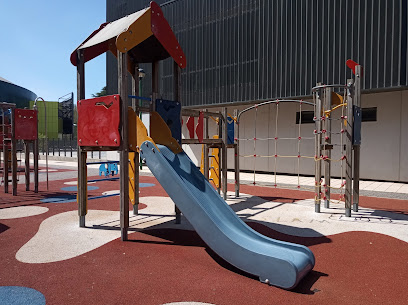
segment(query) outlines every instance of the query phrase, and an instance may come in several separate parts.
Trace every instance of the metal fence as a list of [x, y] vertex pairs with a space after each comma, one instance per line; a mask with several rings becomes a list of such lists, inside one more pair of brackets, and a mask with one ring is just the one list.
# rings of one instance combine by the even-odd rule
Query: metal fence
[[[77, 139], [72, 137], [72, 135], [62, 135], [61, 138], [52, 139], [48, 139], [48, 155], [51, 156], [65, 157], [70, 158], [70, 157], [75, 158], [77, 157]], [[88, 158], [101, 159], [106, 159], [106, 152], [97, 151], [93, 151], [88, 153]], [[39, 149], [40, 155], [47, 155], [47, 143], [45, 139], [39, 139]]]

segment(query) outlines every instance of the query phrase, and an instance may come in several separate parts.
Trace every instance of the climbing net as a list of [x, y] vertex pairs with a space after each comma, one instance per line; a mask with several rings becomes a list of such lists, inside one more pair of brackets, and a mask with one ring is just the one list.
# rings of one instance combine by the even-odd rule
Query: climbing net
[[[253, 143], [252, 148], [253, 149], [251, 154], [240, 154], [239, 157], [244, 158], [253, 158], [253, 185], [257, 185], [257, 161], [260, 158], [273, 158], [273, 183], [271, 186], [278, 187], [278, 158], [290, 158], [297, 159], [297, 168], [296, 172], [297, 180], [297, 188], [301, 190], [301, 159], [314, 159], [314, 156], [302, 154], [302, 144], [306, 141], [315, 140], [315, 136], [306, 137], [302, 135], [302, 119], [303, 107], [306, 105], [313, 106], [313, 103], [301, 100], [278, 100], [268, 101], [248, 108], [240, 112], [238, 116], [238, 122], [242, 113], [253, 110], [254, 114], [254, 122], [253, 137], [237, 138], [237, 142], [242, 141]], [[282, 103], [295, 103], [299, 105], [299, 116], [296, 136], [289, 137], [280, 135], [279, 120], [280, 122], [280, 109]], [[264, 124], [266, 123], [259, 120], [260, 107], [268, 105], [275, 108], [274, 115], [269, 120], [273, 127], [272, 131], [268, 131], [269, 135], [268, 137], [262, 137], [258, 136], [259, 132], [259, 124]], [[295, 141], [297, 149], [292, 155], [286, 155], [279, 153], [282, 141]], [[271, 147], [273, 152], [268, 154], [263, 154], [257, 153], [260, 141], [267, 141], [268, 143], [268, 147]], [[272, 111], [268, 111], [270, 116]]]
[[[345, 101], [347, 97], [347, 85], [338, 85], [324, 86], [313, 87], [313, 94], [315, 115], [314, 119], [316, 128], [314, 131], [316, 141], [315, 148], [315, 160], [316, 164], [315, 181], [315, 200], [323, 199], [327, 202], [339, 203], [345, 200], [345, 163], [346, 157], [345, 150], [345, 137], [347, 134], [347, 117], [346, 113], [347, 105]], [[338, 167], [338, 175], [339, 180], [332, 180], [332, 167]], [[331, 200], [331, 194], [332, 191], [340, 194], [338, 200]], [[344, 90], [338, 94], [332, 90], [337, 87]], [[321, 164], [323, 164], [323, 169], [324, 177], [322, 177], [321, 168]]]
[[[238, 128], [237, 141], [238, 145], [244, 143], [246, 149], [244, 154], [238, 154], [239, 158], [252, 159], [253, 169], [250, 171], [253, 173], [252, 184], [254, 185], [259, 184], [257, 169], [257, 162], [262, 158], [269, 158], [273, 159], [272, 164], [273, 168], [272, 172], [273, 178], [266, 181], [262, 181], [262, 185], [284, 188], [291, 188], [288, 183], [279, 183], [279, 159], [296, 159], [295, 164], [295, 174], [296, 178], [295, 185], [297, 189], [302, 190], [314, 191], [319, 190], [315, 197], [326, 199], [330, 196], [330, 189], [336, 189], [336, 192], [341, 192], [340, 200], [344, 198], [344, 155], [338, 156], [338, 152], [332, 155], [330, 151], [332, 147], [338, 147], [343, 148], [343, 138], [345, 130], [343, 126], [346, 117], [344, 114], [345, 108], [345, 104], [341, 103], [332, 108], [321, 108], [321, 115], [317, 115], [316, 102], [313, 103], [301, 100], [280, 100], [278, 99], [254, 105], [240, 112], [237, 118]], [[298, 104], [298, 114], [296, 131], [291, 133], [289, 137], [282, 134], [281, 128], [279, 123], [282, 119], [280, 116], [280, 109], [284, 103]], [[325, 180], [321, 180], [321, 175], [315, 175], [314, 188], [312, 181], [306, 183], [301, 173], [302, 165], [308, 165], [302, 163], [303, 160], [314, 162], [316, 172], [317, 166], [323, 161], [323, 169], [325, 173], [329, 172], [329, 176], [324, 176]], [[251, 136], [241, 137], [239, 135], [240, 121], [242, 114], [253, 110], [253, 117], [254, 123], [253, 134], [247, 133]], [[265, 121], [259, 120], [262, 105], [263, 107], [267, 105], [271, 108], [268, 115], [269, 123], [273, 127], [268, 132], [268, 137], [261, 137], [259, 129], [261, 124], [265, 125]], [[340, 184], [330, 185], [330, 163], [335, 162], [340, 164]], [[313, 110], [314, 115], [313, 120], [316, 126], [314, 130], [310, 132], [310, 136], [306, 136], [310, 127], [304, 128], [307, 121], [304, 112]], [[292, 154], [286, 154], [280, 153], [281, 147], [287, 150], [287, 142], [295, 142], [292, 146], [296, 147]], [[342, 126], [339, 132], [331, 129], [331, 121], [339, 121]], [[267, 146], [270, 149], [268, 154], [257, 152], [263, 148], [260, 142], [268, 142]], [[326, 149], [321, 150], [321, 137], [324, 136]], [[335, 119], [331, 112], [335, 111], [337, 113], [341, 111], [341, 117]], [[314, 156], [312, 150], [308, 149], [311, 141], [314, 145]], [[336, 139], [340, 143], [333, 143]], [[325, 188], [321, 193], [321, 187]], [[336, 135], [335, 140], [331, 138]]]

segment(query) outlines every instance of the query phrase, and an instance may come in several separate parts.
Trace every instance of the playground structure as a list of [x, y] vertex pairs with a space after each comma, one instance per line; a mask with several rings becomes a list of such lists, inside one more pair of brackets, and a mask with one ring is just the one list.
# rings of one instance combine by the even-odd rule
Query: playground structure
[[[159, 89], [158, 75], [159, 61], [170, 56], [175, 60], [174, 69], [174, 98], [179, 101], [179, 69], [186, 66], [186, 59], [169, 25], [163, 17], [160, 7], [152, 1], [151, 7], [128, 16], [110, 24], [102, 24], [100, 28], [89, 36], [71, 55], [71, 62], [77, 67], [78, 87], [77, 97], [78, 101], [78, 196], [80, 223], [81, 228], [85, 226], [85, 216], [87, 212], [87, 194], [86, 153], [93, 150], [120, 151], [120, 186], [121, 226], [122, 240], [127, 240], [127, 232], [129, 225], [128, 204], [129, 198], [133, 205], [134, 214], [138, 214], [139, 192], [139, 147], [129, 140], [136, 137], [136, 112], [149, 112], [155, 110], [157, 103]], [[120, 94], [102, 98], [83, 101], [85, 97], [85, 90], [84, 67], [85, 62], [109, 50], [118, 58], [118, 86]], [[128, 110], [128, 70], [132, 76], [132, 95], [139, 96], [138, 64], [151, 61], [153, 69], [152, 100], [156, 101], [146, 108], [138, 105], [134, 98], [131, 103], [132, 107]], [[177, 217], [180, 221], [180, 214], [177, 210]], [[129, 165], [131, 169], [129, 176]]]
[[[129, 201], [133, 204], [133, 213], [138, 213], [139, 161], [139, 153], [158, 181], [176, 204], [176, 223], [180, 222], [180, 212], [184, 214], [204, 241], [221, 257], [238, 268], [259, 277], [261, 282], [289, 289], [293, 287], [314, 267], [315, 261], [313, 253], [305, 246], [278, 241], [261, 235], [246, 225], [232, 210], [184, 152], [181, 147], [180, 69], [186, 66], [185, 56], [174, 34], [164, 17], [160, 8], [155, 2], [151, 2], [150, 7], [108, 24], [104, 24], [87, 38], [71, 55], [71, 62], [77, 67], [78, 87], [78, 209], [80, 227], [85, 227], [85, 219], [87, 212], [87, 189], [86, 152], [94, 150], [114, 150], [120, 152], [120, 218], [121, 240], [128, 240], [129, 216]], [[85, 62], [109, 50], [118, 58], [118, 95], [108, 96], [85, 100], [84, 66]], [[152, 95], [149, 107], [136, 106], [135, 98], [129, 108], [127, 84], [129, 71], [132, 76], [132, 96], [138, 96], [138, 64], [144, 62], [152, 62]], [[171, 56], [174, 61], [173, 77], [174, 81], [174, 101], [165, 101], [159, 98], [159, 61]], [[221, 140], [204, 138], [205, 128], [198, 128], [199, 139], [198, 143], [211, 145], [218, 144], [222, 151], [222, 156], [226, 156], [228, 127], [226, 108], [224, 114], [197, 112], [183, 112], [183, 115], [194, 116], [198, 115], [200, 123], [204, 123], [204, 115], [218, 116], [225, 125], [219, 124]], [[150, 135], [137, 114], [141, 111], [150, 112]], [[223, 179], [224, 199], [227, 191], [226, 166], [226, 157], [222, 157]], [[197, 143], [196, 138], [186, 142]], [[204, 173], [208, 176], [207, 168]]]
[[[226, 199], [227, 191], [227, 149], [230, 148], [234, 149], [235, 165], [237, 161], [236, 146], [234, 142], [234, 120], [228, 113], [226, 108], [224, 107], [222, 112], [209, 112], [208, 110], [200, 111], [189, 109], [182, 109], [182, 115], [188, 118], [186, 122], [186, 126], [189, 132], [189, 139], [182, 139], [182, 144], [202, 144], [202, 153], [200, 170], [206, 179], [213, 182], [219, 193], [222, 191], [224, 200]], [[217, 133], [211, 137], [209, 134], [209, 124], [211, 118], [217, 125]], [[198, 117], [196, 126], [194, 119]], [[212, 152], [210, 155], [210, 148]]]
[[[236, 118], [237, 122], [236, 127], [237, 138], [235, 138], [237, 155], [235, 170], [236, 179], [235, 186], [235, 194], [239, 197], [240, 187], [240, 158], [253, 158], [253, 185], [256, 185], [256, 160], [260, 158], [273, 158], [274, 167], [274, 183], [270, 186], [277, 187], [277, 166], [279, 158], [293, 158], [297, 160], [297, 189], [303, 189], [300, 182], [300, 172], [301, 160], [312, 160], [315, 164], [315, 189], [306, 189], [315, 192], [315, 212], [319, 213], [321, 209], [321, 200], [324, 200], [325, 209], [330, 207], [331, 197], [331, 189], [335, 188], [340, 191], [340, 199], [336, 202], [345, 201], [345, 215], [349, 217], [353, 205], [353, 211], [358, 212], [359, 196], [359, 175], [361, 132], [361, 87], [362, 67], [349, 59], [346, 63], [355, 75], [355, 79], [348, 79], [346, 85], [318, 85], [312, 89], [313, 95], [313, 102], [298, 100], [279, 99], [265, 102], [251, 106], [239, 112]], [[297, 135], [293, 137], [281, 137], [278, 131], [279, 113], [279, 104], [292, 103], [299, 105], [299, 118]], [[268, 105], [275, 105], [275, 118], [271, 121], [274, 127], [273, 136], [260, 137], [257, 133], [258, 109]], [[302, 132], [302, 105], [313, 109], [314, 115], [315, 129], [312, 135], [305, 137]], [[254, 126], [253, 137], [240, 137], [240, 124], [243, 114], [247, 114], [252, 111], [254, 112]], [[295, 141], [298, 150], [290, 155], [281, 155], [278, 151], [278, 145], [279, 141]], [[257, 154], [257, 145], [261, 141], [272, 142], [274, 154]], [[336, 187], [331, 184], [333, 162], [340, 163], [340, 170], [337, 176], [341, 179], [341, 187]], [[309, 140], [314, 141], [315, 152], [313, 156], [302, 154], [301, 143]], [[243, 141], [253, 141], [253, 151], [249, 154], [240, 154], [240, 147]], [[333, 122], [337, 122], [340, 127], [338, 131], [333, 129]], [[335, 89], [342, 90], [342, 95], [336, 93]], [[338, 155], [337, 159], [332, 158], [332, 152]], [[332, 140], [337, 136], [338, 144]], [[324, 175], [321, 174], [323, 166]], [[340, 112], [340, 116], [334, 117]]]
[[[23, 144], [25, 156], [24, 170], [25, 174], [25, 186], [27, 191], [30, 190], [30, 162], [29, 158], [31, 145], [34, 159], [34, 192], [38, 193], [38, 159], [39, 155], [38, 138], [38, 127], [37, 110], [21, 109], [17, 109], [15, 104], [7, 103], [0, 103], [1, 118], [0, 133], [0, 146], [1, 150], [0, 157], [0, 161], [3, 165], [1, 169], [2, 173], [2, 181], [4, 184], [4, 192], [9, 193], [9, 182], [12, 182], [12, 195], [17, 196], [18, 170], [17, 147], [17, 141], [21, 140]], [[9, 180], [9, 174], [11, 171], [11, 180]]]
[[[355, 79], [348, 79], [346, 85], [323, 85], [319, 84], [312, 89], [315, 107], [316, 134], [316, 149], [315, 160], [316, 164], [315, 179], [315, 208], [316, 212], [320, 212], [320, 206], [322, 198], [327, 209], [330, 205], [331, 193], [332, 184], [331, 186], [331, 162], [336, 161], [341, 163], [341, 171], [340, 176], [342, 182], [340, 188], [345, 187], [341, 199], [343, 198], [345, 203], [345, 216], [351, 217], [351, 210], [357, 213], [359, 204], [360, 157], [361, 133], [361, 80], [363, 71], [362, 66], [348, 59], [347, 65], [354, 73]], [[340, 159], [336, 160], [332, 160], [332, 151], [336, 148], [340, 148]], [[340, 121], [340, 131], [333, 131], [332, 126], [334, 121]], [[341, 116], [336, 118], [331, 113], [341, 107]], [[340, 135], [340, 143], [335, 143], [331, 141], [336, 133]], [[343, 90], [343, 96], [334, 92], [335, 88]], [[322, 185], [322, 161], [324, 169], [324, 182]], [[321, 190], [323, 185], [324, 191]]]

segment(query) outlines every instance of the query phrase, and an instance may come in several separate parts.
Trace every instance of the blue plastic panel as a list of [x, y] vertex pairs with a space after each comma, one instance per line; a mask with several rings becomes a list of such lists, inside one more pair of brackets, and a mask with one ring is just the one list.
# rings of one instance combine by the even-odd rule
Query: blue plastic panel
[[181, 137], [182, 139], [181, 130], [181, 106], [180, 102], [157, 99], [156, 102], [156, 112], [158, 112], [170, 129], [173, 137], [177, 140], [180, 145], [181, 143]]
[[232, 118], [228, 117], [227, 118], [227, 124], [228, 122], [227, 131], [227, 144], [234, 144], [234, 128], [235, 128], [234, 124], [234, 120]]
[[353, 105], [354, 118], [353, 129], [353, 145], [361, 145], [361, 127], [362, 117], [361, 108], [357, 106]]

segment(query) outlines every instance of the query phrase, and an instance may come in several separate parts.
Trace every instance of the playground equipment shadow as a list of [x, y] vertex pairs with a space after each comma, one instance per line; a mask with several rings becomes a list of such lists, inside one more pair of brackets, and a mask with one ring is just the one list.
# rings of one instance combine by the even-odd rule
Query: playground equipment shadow
[[[237, 270], [214, 254], [197, 235], [183, 217], [181, 226], [174, 224], [174, 207], [164, 191], [154, 178], [143, 175], [140, 182], [156, 184], [152, 187], [141, 188], [140, 217], [153, 218], [158, 214], [149, 212], [153, 206], [166, 222], [141, 230], [131, 229], [130, 242], [122, 242], [117, 238], [79, 256], [52, 263], [21, 263], [15, 256], [19, 249], [35, 236], [43, 222], [51, 217], [67, 212], [76, 214], [76, 203], [41, 203], [41, 199], [50, 196], [76, 193], [60, 191], [70, 179], [50, 182], [49, 194], [45, 190], [45, 184], [40, 182], [40, 193], [25, 192], [23, 184], [18, 186], [20, 196], [14, 197], [10, 194], [0, 194], [0, 211], [10, 207], [40, 206], [48, 208], [49, 212], [28, 217], [0, 220], [0, 259], [3, 263], [0, 272], [0, 286], [23, 286], [33, 288], [43, 293], [48, 304], [161, 304], [179, 301], [192, 301], [216, 304], [258, 304], [263, 303], [296, 304], [345, 304], [354, 302], [360, 304], [408, 304], [408, 298], [406, 294], [408, 270], [403, 267], [408, 259], [408, 242], [382, 234], [356, 231], [333, 234], [323, 234], [304, 220], [314, 213], [311, 206], [307, 215], [298, 208], [309, 209], [303, 202], [314, 197], [310, 192], [284, 190], [258, 186], [243, 185], [241, 199], [235, 201], [230, 195], [231, 206], [253, 229], [272, 238], [302, 244], [310, 247], [316, 257], [316, 269], [309, 273], [294, 290], [288, 291], [268, 286]], [[362, 197], [361, 204], [363, 208], [372, 208], [369, 213], [372, 217], [389, 218], [399, 226], [404, 223], [408, 212], [408, 201]], [[117, 197], [105, 197], [89, 201], [89, 210], [116, 211], [119, 220], [119, 206]], [[94, 231], [98, 235], [103, 235], [110, 225], [119, 238], [118, 221], [109, 224], [101, 218], [100, 227], [90, 225], [87, 229], [77, 229], [77, 219], [73, 225], [78, 232]], [[89, 196], [97, 196], [106, 191], [118, 189], [119, 181], [103, 181], [95, 184], [99, 189], [89, 191]], [[293, 210], [293, 217], [302, 221], [273, 222], [283, 210]], [[385, 224], [368, 222], [366, 226], [384, 228]], [[342, 205], [333, 205], [333, 213], [342, 213]], [[340, 226], [347, 226], [357, 221], [352, 222], [338, 221]], [[319, 223], [318, 228], [333, 224]], [[133, 283], [133, 288], [129, 291], [129, 283]], [[233, 185], [229, 185], [229, 190], [233, 192]], [[55, 254], [63, 249], [55, 248]], [[328, 214], [324, 209], [321, 217]], [[396, 214], [388, 214], [391, 209]], [[65, 236], [71, 234], [66, 230]]]

